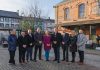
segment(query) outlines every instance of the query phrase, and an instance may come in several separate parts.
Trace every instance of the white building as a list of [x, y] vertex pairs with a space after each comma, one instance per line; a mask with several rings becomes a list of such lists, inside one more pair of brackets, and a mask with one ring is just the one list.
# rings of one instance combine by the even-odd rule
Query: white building
[[47, 30], [51, 32], [52, 32], [55, 26], [55, 21], [52, 19], [44, 19], [42, 23], [43, 23], [43, 29], [44, 31]]
[[12, 29], [18, 29], [19, 27], [20, 18], [18, 13], [17, 12], [13, 12], [9, 11], [0, 10], [0, 41], [2, 37], [3, 38], [7, 38], [9, 34], [9, 31]]

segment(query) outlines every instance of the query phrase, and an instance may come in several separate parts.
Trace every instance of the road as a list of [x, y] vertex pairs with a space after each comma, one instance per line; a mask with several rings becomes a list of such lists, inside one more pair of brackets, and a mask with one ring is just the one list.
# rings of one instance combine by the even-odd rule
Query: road
[[[8, 63], [9, 57], [7, 48], [0, 48], [0, 70], [100, 70], [99, 67], [100, 69], [100, 56], [99, 55], [89, 54], [85, 54], [85, 64], [83, 65], [78, 65], [77, 63], [73, 63], [69, 62], [68, 63], [66, 62], [62, 62], [58, 64], [59, 63], [51, 61], [47, 62], [44, 60], [36, 62], [30, 62], [26, 64], [20, 65], [18, 62], [18, 50], [16, 51], [16, 55], [15, 59], [16, 61], [16, 65], [15, 66], [13, 65], [9, 65]], [[50, 56], [51, 58], [49, 59], [53, 59], [54, 57], [53, 56], [53, 52], [52, 50]], [[78, 54], [76, 60], [77, 62], [78, 60]], [[44, 56], [44, 53], [43, 54]], [[61, 56], [62, 58], [62, 55]]]

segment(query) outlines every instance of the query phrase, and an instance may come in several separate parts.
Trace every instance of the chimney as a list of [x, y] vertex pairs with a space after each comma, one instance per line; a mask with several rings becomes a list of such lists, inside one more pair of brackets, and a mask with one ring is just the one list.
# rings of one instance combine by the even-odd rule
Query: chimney
[[19, 10], [17, 10], [18, 16], [19, 14]]

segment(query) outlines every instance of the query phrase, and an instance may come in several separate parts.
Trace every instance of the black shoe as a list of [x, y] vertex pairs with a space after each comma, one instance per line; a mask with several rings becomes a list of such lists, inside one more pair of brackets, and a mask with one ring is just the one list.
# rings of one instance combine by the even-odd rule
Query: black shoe
[[57, 63], [60, 63], [60, 61], [57, 61]]
[[71, 61], [73, 63], [76, 61]]
[[37, 60], [32, 60], [35, 62], [37, 62]]
[[64, 61], [65, 61], [65, 59], [61, 60]]
[[48, 60], [47, 60], [45, 61], [50, 61]]
[[13, 63], [11, 64], [15, 65], [17, 64]]
[[32, 59], [30, 59], [30, 61], [35, 61]]
[[55, 61], [57, 61], [57, 59], [52, 60]]
[[69, 62], [67, 59], [66, 62]]

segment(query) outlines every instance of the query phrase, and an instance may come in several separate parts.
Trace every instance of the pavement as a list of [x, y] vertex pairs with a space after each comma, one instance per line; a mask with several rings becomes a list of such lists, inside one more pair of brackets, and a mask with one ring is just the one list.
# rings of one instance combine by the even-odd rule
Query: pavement
[[[15, 58], [16, 62], [16, 65], [9, 65], [8, 62], [9, 58], [9, 54], [7, 48], [0, 48], [0, 70], [100, 70], [100, 55], [98, 55], [87, 53], [85, 51], [85, 64], [83, 65], [78, 65], [77, 63], [65, 62], [58, 63], [56, 62], [50, 61], [48, 62], [44, 60], [40, 61], [39, 60], [36, 62], [31, 61], [27, 63], [22, 65], [18, 63], [18, 51], [17, 49]], [[52, 60], [54, 57], [52, 49], [50, 55], [51, 58], [50, 59]], [[78, 56], [77, 54], [76, 61], [80, 60], [78, 58]], [[43, 60], [44, 58], [44, 51], [43, 53]], [[61, 59], [62, 57], [62, 52], [61, 54]]]

